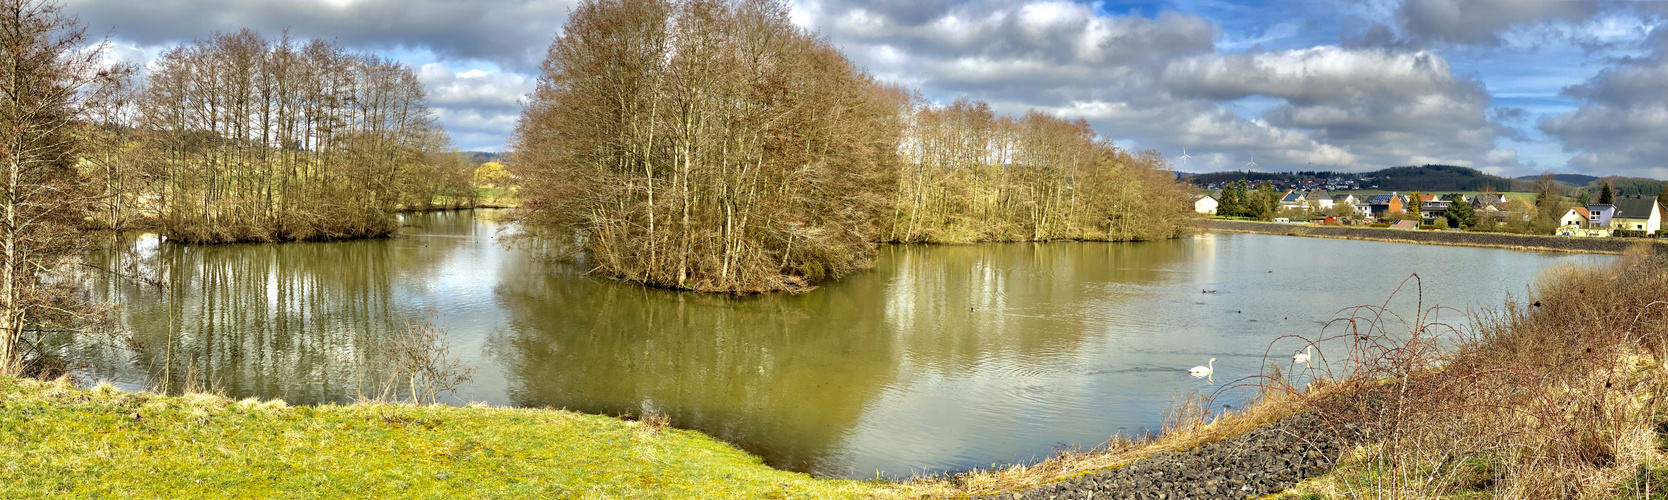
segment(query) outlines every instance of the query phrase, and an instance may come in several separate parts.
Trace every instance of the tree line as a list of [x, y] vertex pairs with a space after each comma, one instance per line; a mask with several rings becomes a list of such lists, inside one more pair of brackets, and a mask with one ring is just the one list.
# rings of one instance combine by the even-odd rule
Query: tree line
[[397, 228], [392, 214], [401, 207], [426, 208], [438, 198], [465, 200], [473, 198], [469, 163], [448, 149], [449, 140], [426, 107], [424, 89], [410, 66], [320, 40], [299, 43], [285, 35], [274, 41], [248, 29], [174, 48], [161, 56], [132, 96], [136, 117], [131, 123], [112, 123], [107, 130], [132, 125], [131, 140], [119, 141], [141, 182], [126, 188], [137, 216], [152, 216], [170, 238], [187, 242], [215, 242], [325, 239], [385, 236]]
[[469, 203], [476, 197], [469, 160], [448, 150], [449, 140], [426, 106], [424, 92], [411, 67], [325, 41], [298, 42], [285, 35], [273, 41], [252, 31], [222, 34], [169, 50], [146, 71], [105, 61], [108, 44], [89, 39], [77, 19], [52, 0], [0, 0], [0, 311], [0, 376], [24, 374], [45, 354], [40, 340], [45, 333], [79, 331], [104, 318], [72, 287], [92, 231], [152, 227], [175, 241], [200, 243], [344, 238], [384, 236], [396, 229], [394, 210]]
[[879, 242], [961, 243], [978, 241], [1139, 240], [1174, 237], [1189, 213], [1184, 190], [1156, 153], [1132, 154], [1099, 137], [1082, 120], [1072, 122], [1033, 112], [1017, 118], [996, 116], [985, 103], [962, 101], [938, 107], [904, 90], [880, 84], [822, 38], [791, 23], [787, 6], [777, 0], [590, 0], [578, 6], [548, 52], [541, 78], [513, 137], [514, 170], [526, 192], [518, 219], [527, 233], [547, 247], [587, 261], [597, 274], [668, 288], [739, 293], [802, 289], [868, 267]]

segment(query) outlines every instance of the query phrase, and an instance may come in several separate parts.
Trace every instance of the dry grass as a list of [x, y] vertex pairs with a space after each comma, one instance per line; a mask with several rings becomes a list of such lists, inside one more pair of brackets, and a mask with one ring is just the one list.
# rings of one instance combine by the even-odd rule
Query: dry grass
[[1558, 267], [1541, 275], [1533, 298], [1472, 316], [1474, 327], [1460, 331], [1433, 321], [1423, 312], [1406, 320], [1408, 334], [1391, 335], [1386, 321], [1352, 324], [1348, 331], [1359, 335], [1367, 345], [1352, 352], [1349, 371], [1331, 398], [1300, 400], [1309, 409], [1365, 426], [1366, 435], [1354, 439], [1355, 452], [1340, 462], [1336, 473], [1299, 489], [1311, 497], [1344, 498], [1650, 498], [1662, 496], [1663, 422], [1668, 406], [1668, 258], [1642, 246], [1607, 267]]
[[[1237, 381], [1214, 395], [1188, 399], [1167, 417], [1163, 435], [1144, 439], [1116, 438], [1093, 450], [1066, 450], [1043, 462], [913, 481], [922, 489], [946, 496], [966, 496], [1022, 489], [1125, 464], [1160, 451], [1183, 449], [1228, 438], [1302, 410], [1321, 414], [1352, 452], [1335, 462], [1335, 473], [1299, 486], [1290, 497], [1313, 498], [1668, 498], [1668, 299], [1668, 254], [1654, 255], [1658, 247], [1641, 244], [1607, 267], [1555, 267], [1539, 277], [1534, 297], [1522, 302], [1509, 301], [1499, 309], [1472, 314], [1420, 304], [1406, 316], [1390, 309], [1390, 302], [1348, 310], [1314, 338], [1292, 337], [1318, 347], [1316, 368], [1297, 380], [1283, 376], [1277, 362], [1268, 362], [1261, 375]], [[1255, 405], [1213, 418], [1203, 409], [1216, 395], [1249, 387], [1260, 392]], [[1420, 294], [1418, 276], [1412, 276], [1397, 294]], [[1440, 320], [1463, 313], [1470, 326], [1459, 327]]]

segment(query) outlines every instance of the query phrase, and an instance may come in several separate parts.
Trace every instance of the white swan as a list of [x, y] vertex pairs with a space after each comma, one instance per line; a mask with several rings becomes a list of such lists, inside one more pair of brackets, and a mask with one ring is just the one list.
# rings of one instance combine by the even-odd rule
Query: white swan
[[1311, 352], [1313, 348], [1313, 345], [1309, 345], [1303, 352], [1294, 354], [1293, 358], [1294, 362], [1307, 363], [1311, 360]]
[[1197, 366], [1189, 369], [1188, 371], [1191, 375], [1198, 376], [1207, 376], [1212, 374], [1214, 370], [1214, 362], [1217, 358], [1211, 358], [1209, 362], [1209, 366]]

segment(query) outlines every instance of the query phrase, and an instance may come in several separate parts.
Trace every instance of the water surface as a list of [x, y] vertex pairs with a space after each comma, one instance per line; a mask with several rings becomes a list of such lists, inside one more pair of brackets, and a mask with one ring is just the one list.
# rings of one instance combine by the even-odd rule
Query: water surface
[[[129, 388], [209, 386], [234, 397], [282, 398], [294, 404], [347, 401], [364, 385], [365, 366], [389, 332], [429, 319], [444, 331], [453, 351], [480, 370], [446, 401], [561, 408], [608, 414], [664, 412], [676, 426], [698, 429], [759, 454], [771, 465], [829, 476], [894, 477], [1042, 458], [1058, 446], [1097, 445], [1115, 433], [1135, 434], [1156, 428], [1177, 396], [1213, 390], [1257, 371], [1272, 341], [1284, 335], [1314, 336], [1345, 307], [1383, 302], [1411, 273], [1421, 275], [1424, 306], [1492, 306], [1527, 290], [1537, 272], [1553, 264], [1607, 262], [1607, 257], [1244, 234], [1209, 234], [1173, 241], [1119, 244], [1075, 243], [884, 247], [874, 269], [801, 295], [726, 297], [655, 290], [586, 277], [581, 266], [544, 260], [494, 242], [499, 225], [470, 211], [408, 215], [402, 236], [386, 240], [270, 245], [181, 246], [144, 236], [123, 241], [130, 252], [105, 256], [108, 266], [168, 271], [157, 286], [116, 279], [97, 284], [96, 297], [125, 304], [120, 322], [135, 334], [133, 343], [74, 338], [65, 349], [85, 377], [111, 379]], [[1184, 370], [1217, 357], [1215, 379], [1192, 379]], [[1410, 315], [1420, 294], [1406, 291], [1391, 307]], [[1288, 357], [1293, 347], [1282, 344], [1274, 352]]]

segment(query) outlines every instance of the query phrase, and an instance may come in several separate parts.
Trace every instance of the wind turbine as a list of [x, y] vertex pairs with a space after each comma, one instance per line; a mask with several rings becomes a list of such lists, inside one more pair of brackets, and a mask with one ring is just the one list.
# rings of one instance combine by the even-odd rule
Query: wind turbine
[[1183, 154], [1179, 158], [1184, 166], [1188, 165], [1188, 161], [1191, 157], [1187, 154], [1184, 145], [1183, 150]]
[[1255, 169], [1258, 165], [1254, 160], [1254, 152], [1250, 156], [1251, 160], [1244, 166], [1249, 169]]

